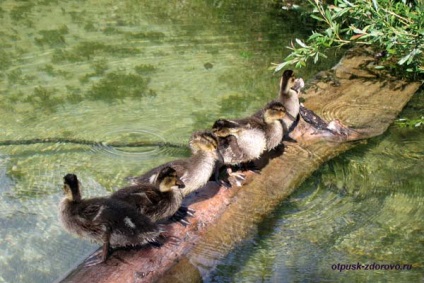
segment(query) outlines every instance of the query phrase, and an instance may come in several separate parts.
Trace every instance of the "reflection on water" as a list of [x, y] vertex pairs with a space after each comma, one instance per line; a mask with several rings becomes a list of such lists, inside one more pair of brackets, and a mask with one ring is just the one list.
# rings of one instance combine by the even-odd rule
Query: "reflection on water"
[[[295, 11], [283, 11], [266, 1], [89, 1], [19, 1], [5, 0], [0, 3], [0, 125], [1, 141], [55, 138], [66, 140], [87, 140], [96, 144], [64, 142], [0, 146], [0, 250], [0, 282], [48, 282], [57, 278], [97, 246], [69, 235], [58, 225], [57, 206], [61, 196], [62, 175], [74, 171], [82, 180], [84, 197], [103, 195], [125, 184], [125, 178], [167, 161], [189, 155], [185, 148], [161, 146], [113, 146], [121, 143], [146, 142], [185, 145], [194, 130], [209, 128], [218, 117], [239, 117], [255, 111], [276, 95], [278, 80], [268, 69], [270, 62], [278, 62], [289, 52], [285, 48], [293, 38], [307, 34], [307, 26]], [[402, 177], [368, 191], [346, 168], [354, 159], [362, 175], [366, 176], [368, 166], [386, 166], [398, 144], [405, 143], [418, 146], [423, 136], [416, 134], [421, 139], [397, 140], [386, 145], [387, 151], [378, 155], [380, 164], [362, 157], [371, 147], [366, 147], [328, 165], [315, 176], [319, 181], [310, 181], [280, 209], [294, 216], [267, 221], [258, 230], [266, 240], [257, 242], [262, 246], [274, 236], [283, 239], [273, 246], [286, 249], [272, 255], [265, 247], [259, 251], [270, 256], [262, 257], [256, 268], [276, 266], [274, 277], [293, 271], [278, 259], [286, 253], [296, 254], [292, 265], [301, 270], [312, 270], [316, 263], [307, 260], [307, 253], [297, 254], [315, 246], [314, 255], [318, 258], [330, 251], [315, 245], [320, 239], [321, 225], [311, 226], [302, 223], [318, 223], [325, 213], [334, 239], [345, 232], [346, 223], [356, 223], [355, 212], [363, 209], [362, 203], [376, 207], [382, 206], [395, 216], [389, 222], [385, 213], [380, 221], [397, 229], [400, 221], [419, 221], [420, 213], [417, 194], [412, 204], [408, 194], [394, 193], [393, 185], [418, 186], [421, 181], [407, 164], [397, 163], [397, 171], [386, 171], [387, 175], [398, 174]], [[353, 230], [349, 238], [337, 244], [335, 249], [343, 256], [359, 249], [353, 233], [367, 235], [371, 221], [364, 218], [363, 230]], [[316, 66], [300, 73], [305, 79], [335, 63], [327, 62], [328, 66]], [[245, 271], [250, 269], [251, 263], [245, 259], [245, 266], [235, 268], [250, 281], [258, 278]], [[344, 204], [345, 218], [331, 219], [338, 210], [337, 203]], [[411, 150], [405, 160], [423, 158], [420, 150]], [[407, 205], [416, 206], [415, 215], [406, 219]], [[419, 232], [410, 232], [411, 243], [419, 242]], [[382, 200], [385, 187], [392, 188], [390, 198]], [[404, 254], [393, 245], [386, 248], [388, 252]], [[284, 225], [299, 227], [286, 235]], [[402, 235], [396, 234], [387, 238], [402, 241]], [[384, 180], [384, 176], [367, 177], [372, 181]], [[254, 257], [255, 252], [242, 250], [242, 254]], [[297, 237], [302, 242], [294, 243], [286, 237]], [[299, 216], [294, 212], [303, 208], [307, 207]], [[377, 257], [379, 250], [368, 248]], [[307, 189], [312, 183], [320, 189]], [[290, 274], [302, 280], [302, 274]], [[402, 158], [402, 153], [396, 152], [397, 158]], [[356, 186], [346, 186], [347, 180]], [[334, 177], [324, 177], [333, 172]], [[412, 179], [406, 179], [408, 171]]]
[[[312, 175], [298, 190], [280, 205], [278, 209], [259, 225], [257, 235], [230, 253], [207, 279], [206, 282], [319, 282], [323, 281], [338, 282], [422, 282], [424, 265], [422, 256], [424, 239], [424, 199], [422, 171], [424, 167], [424, 154], [423, 147], [424, 133], [422, 128], [404, 128], [394, 125], [381, 137], [377, 137], [329, 162]], [[412, 269], [403, 271], [389, 270], [372, 270], [340, 271], [332, 269], [333, 264], [358, 264], [401, 264], [412, 265]], [[424, 93], [417, 94], [402, 113], [402, 117], [415, 118], [423, 115]]]

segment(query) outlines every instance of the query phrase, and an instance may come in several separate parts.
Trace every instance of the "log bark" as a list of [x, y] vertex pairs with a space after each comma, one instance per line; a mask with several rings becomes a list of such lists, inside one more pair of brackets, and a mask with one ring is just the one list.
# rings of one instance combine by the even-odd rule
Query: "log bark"
[[393, 121], [420, 86], [420, 83], [399, 80], [373, 70], [373, 57], [363, 50], [356, 50], [348, 53], [332, 70], [321, 73], [307, 88], [307, 92], [301, 95], [305, 98], [305, 107], [312, 110], [327, 121], [338, 119], [349, 128], [344, 135], [337, 135], [327, 131], [318, 131], [301, 119], [290, 136], [298, 142], [285, 142], [283, 146], [260, 159], [256, 164], [262, 168], [260, 174], [247, 173], [247, 181], [242, 187], [222, 188], [211, 182], [184, 201], [196, 212], [194, 218], [190, 218], [191, 225], [184, 227], [177, 223], [169, 225], [168, 234], [179, 237], [179, 243], [168, 243], [158, 249], [148, 247], [140, 250], [116, 251], [106, 263], [91, 267], [80, 266], [65, 276], [63, 282], [199, 282], [234, 246], [254, 233], [256, 225], [323, 163], [369, 138], [382, 134]]

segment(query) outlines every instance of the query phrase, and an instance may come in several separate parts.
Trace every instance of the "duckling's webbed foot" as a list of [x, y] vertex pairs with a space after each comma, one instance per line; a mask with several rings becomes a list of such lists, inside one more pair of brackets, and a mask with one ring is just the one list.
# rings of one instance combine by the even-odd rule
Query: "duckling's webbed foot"
[[191, 223], [187, 220], [185, 219], [188, 217], [193, 217], [195, 212], [195, 211], [187, 207], [181, 206], [174, 215], [170, 217], [170, 220], [174, 222], [178, 222], [182, 224], [183, 226], [187, 226]]
[[146, 243], [153, 247], [154, 248], [159, 248], [163, 246], [167, 240], [167, 238], [166, 236], [161, 234], [161, 235], [158, 236], [154, 238], [150, 238], [146, 239]]
[[227, 173], [228, 175], [227, 180], [231, 186], [235, 186], [234, 185], [239, 187], [242, 186], [246, 178], [246, 177], [243, 173], [239, 172], [234, 172], [233, 173], [232, 168], [228, 167], [227, 169]]
[[108, 251], [106, 256], [105, 258], [104, 251], [104, 245], [103, 248], [98, 250], [87, 258], [84, 262], [84, 267], [89, 267], [97, 265], [105, 262], [107, 258], [107, 257], [111, 252], [109, 247], [108, 246]]
[[167, 239], [167, 243], [170, 243], [172, 245], [179, 245], [181, 243], [181, 239], [175, 236], [168, 236]]
[[[215, 180], [218, 184], [219, 185], [226, 188], [230, 188], [231, 187], [231, 183], [227, 180], [228, 178], [228, 167], [224, 166], [217, 166], [217, 168], [215, 170], [214, 178]], [[225, 170], [221, 170], [221, 168], [225, 168]], [[221, 173], [221, 172], [225, 172], [226, 173]], [[226, 176], [223, 176], [224, 175]]]

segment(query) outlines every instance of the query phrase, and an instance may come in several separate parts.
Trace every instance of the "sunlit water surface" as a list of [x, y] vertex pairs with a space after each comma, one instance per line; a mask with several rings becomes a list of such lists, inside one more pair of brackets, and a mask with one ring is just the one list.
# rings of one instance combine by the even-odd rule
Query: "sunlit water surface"
[[[78, 173], [83, 184], [83, 197], [104, 195], [125, 184], [125, 177], [141, 173], [166, 161], [187, 156], [187, 141], [193, 131], [208, 128], [219, 117], [239, 117], [255, 111], [276, 95], [279, 79], [268, 70], [271, 62], [280, 62], [289, 51], [285, 48], [295, 36], [304, 38], [308, 32], [308, 26], [295, 11], [283, 11], [269, 1], [61, 1], [38, 0], [34, 1], [0, 1], [0, 8], [0, 191], [0, 282], [49, 282], [58, 278], [98, 246], [64, 233], [57, 219], [58, 204], [62, 196], [62, 176], [69, 172]], [[421, 263], [418, 258], [419, 251], [423, 251], [422, 129], [400, 129], [395, 126], [385, 135], [329, 163], [316, 173], [287, 201], [259, 227], [259, 235], [229, 255], [206, 281], [298, 281], [323, 278], [338, 278], [330, 264], [355, 260], [413, 263], [416, 270], [389, 274], [396, 276], [408, 274], [415, 280]], [[11, 141], [40, 139], [57, 138], [63, 142], [5, 145]], [[335, 63], [333, 59], [327, 66], [317, 66], [299, 72], [305, 79]], [[121, 145], [138, 141], [148, 142], [149, 146], [127, 147]], [[177, 147], [163, 146], [164, 142], [173, 144]], [[364, 276], [351, 272], [348, 276]]]

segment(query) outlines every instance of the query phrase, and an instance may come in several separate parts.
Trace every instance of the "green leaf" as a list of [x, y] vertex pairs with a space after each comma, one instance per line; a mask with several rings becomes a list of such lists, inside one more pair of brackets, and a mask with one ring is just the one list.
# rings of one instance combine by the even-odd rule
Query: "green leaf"
[[285, 61], [284, 63], [278, 64], [277, 67], [274, 68], [274, 73], [276, 73], [282, 69], [287, 65]]
[[314, 14], [311, 14], [311, 18], [312, 18], [318, 21], [323, 22], [324, 21], [321, 17]]
[[372, 0], [375, 10], [378, 11], [379, 7], [378, 6], [377, 0]]
[[319, 53], [317, 52], [315, 55], [314, 59], [314, 63], [315, 65], [318, 61], [319, 57]]
[[402, 65], [409, 59], [410, 55], [411, 54], [409, 54], [405, 56], [398, 61], [398, 64], [401, 65]]
[[301, 47], [306, 48], [307, 48], [307, 45], [304, 43], [302, 43], [304, 42], [299, 39], [297, 37], [295, 40]]

